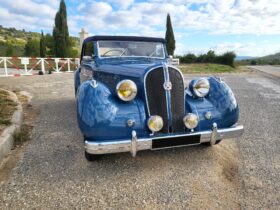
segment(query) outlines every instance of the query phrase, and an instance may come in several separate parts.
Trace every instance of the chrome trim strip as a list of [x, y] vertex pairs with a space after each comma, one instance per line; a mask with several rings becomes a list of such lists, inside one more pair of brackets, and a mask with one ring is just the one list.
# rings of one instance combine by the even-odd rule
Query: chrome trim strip
[[[167, 110], [168, 124], [167, 122], [168, 126], [168, 133], [169, 131], [170, 126], [172, 126], [172, 120], [171, 103], [171, 94], [170, 90], [166, 90], [165, 88], [166, 104], [167, 104], [166, 108]], [[170, 82], [169, 75], [168, 67], [166, 63], [162, 63], [162, 65], [164, 73], [164, 83], [166, 82]]]
[[[127, 152], [131, 151], [132, 155], [136, 155], [137, 151], [146, 150], [152, 150], [152, 141], [158, 139], [162, 139], [178, 137], [189, 136], [193, 136], [200, 135], [200, 143], [209, 142], [215, 138], [215, 141], [219, 140], [239, 137], [243, 134], [244, 128], [242, 125], [237, 126], [228, 128], [220, 129], [215, 130], [215, 126], [213, 124], [213, 129], [211, 130], [190, 133], [186, 134], [182, 134], [162, 136], [155, 136], [147, 138], [137, 138], [135, 131], [132, 131], [132, 139], [116, 140], [101, 142], [85, 141], [85, 148], [88, 153], [93, 154], [101, 154], [114, 153]], [[187, 146], [191, 146], [191, 144], [189, 145], [175, 146], [178, 147]], [[218, 135], [213, 135], [214, 132]]]

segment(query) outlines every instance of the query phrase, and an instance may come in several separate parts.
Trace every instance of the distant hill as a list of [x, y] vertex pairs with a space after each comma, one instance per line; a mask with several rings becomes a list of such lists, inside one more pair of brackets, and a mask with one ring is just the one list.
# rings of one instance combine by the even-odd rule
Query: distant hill
[[[29, 38], [40, 40], [41, 34], [37, 32], [30, 32], [23, 30], [18, 30], [14, 28], [6, 28], [0, 25], [0, 57], [2, 56], [6, 56], [7, 50], [8, 47], [13, 48], [13, 56], [24, 56], [24, 48], [26, 43]], [[79, 49], [79, 38], [75, 37], [70, 37], [71, 43], [73, 43], [74, 47], [73, 48], [78, 51]], [[51, 37], [51, 34], [46, 36]]]
[[249, 59], [252, 59], [254, 57], [250, 56], [236, 56], [235, 60], [238, 61]]
[[247, 65], [280, 65], [280, 52], [274, 54], [261, 57], [254, 57], [237, 60], [236, 58], [236, 62], [240, 64]]
[[256, 58], [259, 60], [265, 60], [269, 61], [278, 60], [279, 62], [280, 58], [280, 52], [275, 54], [269, 55], [262, 57]]

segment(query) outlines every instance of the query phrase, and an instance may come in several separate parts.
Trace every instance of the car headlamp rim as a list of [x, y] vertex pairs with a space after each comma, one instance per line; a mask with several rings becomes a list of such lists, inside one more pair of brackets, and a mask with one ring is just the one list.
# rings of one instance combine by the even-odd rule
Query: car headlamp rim
[[[134, 81], [127, 79], [126, 79], [119, 82], [118, 83], [116, 87], [116, 92], [119, 98], [124, 101], [130, 101], [134, 99], [136, 97], [137, 93], [137, 87]], [[129, 88], [128, 90], [124, 90], [127, 88]], [[127, 87], [122, 87], [122, 86], [126, 86]], [[123, 90], [120, 89], [124, 88], [123, 89]], [[129, 95], [126, 95], [127, 94]]]
[[192, 113], [188, 113], [183, 119], [183, 121], [185, 125], [185, 127], [191, 130], [197, 127], [199, 122], [199, 118], [197, 114]]
[[148, 119], [147, 123], [148, 127], [153, 133], [155, 132], [159, 132], [163, 127], [163, 119], [162, 117], [157, 115], [152, 115], [154, 116], [150, 116]]
[[196, 97], [200, 97], [201, 98], [207, 96], [210, 90], [210, 84], [208, 79], [206, 78], [199, 78], [194, 80], [190, 83], [191, 85], [191, 89], [193, 93]]

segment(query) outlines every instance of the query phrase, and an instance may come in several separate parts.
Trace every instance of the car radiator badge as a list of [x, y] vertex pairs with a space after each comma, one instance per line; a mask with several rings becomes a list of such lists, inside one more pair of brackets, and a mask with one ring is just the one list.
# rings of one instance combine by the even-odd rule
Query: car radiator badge
[[165, 81], [167, 82], [164, 82], [163, 86], [165, 90], [166, 90], [170, 91], [172, 88], [172, 83], [169, 81]]

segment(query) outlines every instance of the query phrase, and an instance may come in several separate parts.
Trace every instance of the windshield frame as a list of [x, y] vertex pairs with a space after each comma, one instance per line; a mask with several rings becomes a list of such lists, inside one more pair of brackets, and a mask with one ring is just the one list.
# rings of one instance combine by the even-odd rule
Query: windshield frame
[[126, 40], [98, 40], [96, 43], [97, 55], [99, 59], [103, 59], [118, 58], [142, 58], [159, 59], [166, 59], [166, 48], [164, 43], [163, 42], [159, 42], [153, 41], [150, 43], [158, 43], [162, 45], [163, 55], [162, 57], [158, 57], [142, 56], [114, 56], [102, 57], [100, 54], [99, 49], [99, 42], [110, 42], [114, 41], [119, 42], [128, 42], [145, 43], [149, 43], [149, 41], [142, 41]]

